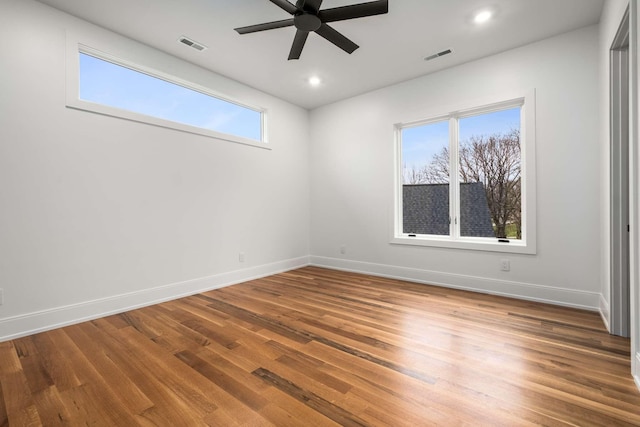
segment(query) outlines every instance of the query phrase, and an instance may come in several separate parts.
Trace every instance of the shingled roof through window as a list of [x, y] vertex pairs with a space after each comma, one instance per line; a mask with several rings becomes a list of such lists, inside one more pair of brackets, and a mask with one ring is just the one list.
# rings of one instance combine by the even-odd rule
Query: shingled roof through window
[[[449, 235], [449, 184], [414, 184], [412, 185], [403, 185], [403, 233], [412, 234]], [[460, 232], [462, 236], [485, 237], [495, 237], [489, 209], [483, 184], [479, 183], [461, 183], [460, 188], [460, 216]]]

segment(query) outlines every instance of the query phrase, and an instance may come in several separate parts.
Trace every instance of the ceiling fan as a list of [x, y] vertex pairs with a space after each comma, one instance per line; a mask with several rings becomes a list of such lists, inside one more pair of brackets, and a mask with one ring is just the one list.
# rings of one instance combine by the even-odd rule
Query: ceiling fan
[[357, 49], [358, 45], [331, 27], [327, 23], [388, 13], [388, 0], [380, 0], [320, 10], [321, 5], [323, 0], [297, 0], [295, 5], [286, 0], [269, 0], [293, 16], [294, 18], [237, 28], [234, 29], [240, 34], [245, 34], [285, 27], [294, 25], [297, 30], [289, 55], [288, 60], [299, 59], [309, 33], [314, 32], [343, 50], [350, 54]]

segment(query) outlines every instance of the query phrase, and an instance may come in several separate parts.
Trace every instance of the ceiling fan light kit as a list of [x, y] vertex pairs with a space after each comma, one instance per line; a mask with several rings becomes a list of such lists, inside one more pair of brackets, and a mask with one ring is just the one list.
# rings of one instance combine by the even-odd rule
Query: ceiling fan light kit
[[326, 23], [373, 16], [388, 13], [388, 0], [381, 0], [321, 10], [322, 0], [298, 0], [295, 5], [286, 0], [269, 0], [290, 14], [294, 18], [243, 27], [234, 28], [240, 34], [247, 34], [262, 31], [292, 26], [297, 29], [288, 59], [293, 60], [299, 59], [309, 33], [314, 32], [349, 54], [356, 50], [359, 46]]

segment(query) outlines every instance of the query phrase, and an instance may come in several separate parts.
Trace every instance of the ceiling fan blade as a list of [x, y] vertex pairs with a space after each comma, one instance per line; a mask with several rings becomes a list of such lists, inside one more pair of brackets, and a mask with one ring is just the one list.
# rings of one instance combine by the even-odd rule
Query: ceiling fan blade
[[297, 7], [286, 0], [269, 0], [273, 3], [278, 6], [282, 9], [293, 15], [298, 12], [298, 11]]
[[268, 30], [279, 28], [286, 27], [294, 25], [294, 21], [293, 18], [277, 21], [243, 27], [233, 29], [240, 34], [244, 34], [251, 33]]
[[388, 0], [381, 0], [345, 6], [322, 10], [318, 15], [323, 22], [332, 22], [350, 19], [365, 17], [388, 13]]
[[288, 59], [289, 60], [295, 59], [299, 59], [306, 41], [309, 33], [304, 31], [297, 30], [290, 52]]
[[357, 49], [359, 46], [349, 39], [328, 25], [323, 23], [319, 29], [315, 31], [316, 33], [335, 45], [350, 54]]
[[318, 14], [319, 11], [323, 0], [298, 0], [296, 4], [296, 6], [299, 10], [303, 10], [314, 14]]

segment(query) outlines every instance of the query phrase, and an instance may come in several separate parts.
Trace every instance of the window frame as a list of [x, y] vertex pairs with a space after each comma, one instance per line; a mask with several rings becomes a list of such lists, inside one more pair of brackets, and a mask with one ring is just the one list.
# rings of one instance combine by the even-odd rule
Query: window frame
[[[172, 75], [128, 60], [105, 52], [75, 40], [70, 40], [67, 45], [66, 90], [66, 106], [73, 109], [90, 112], [152, 125], [227, 141], [269, 150], [267, 126], [267, 109], [249, 105], [222, 95], [208, 88]], [[96, 58], [182, 87], [256, 112], [260, 113], [261, 141], [200, 127], [131, 111], [99, 103], [88, 101], [80, 98], [80, 54], [85, 54]]]
[[[393, 222], [390, 243], [399, 245], [422, 246], [510, 253], [535, 254], [537, 250], [536, 241], [536, 173], [535, 128], [535, 89], [529, 91], [482, 100], [456, 108], [441, 109], [438, 113], [421, 115], [428, 118], [394, 123], [394, 191]], [[505, 242], [497, 238], [461, 236], [459, 223], [460, 213], [458, 161], [458, 150], [459, 146], [457, 121], [464, 118], [503, 110], [520, 106], [521, 184], [522, 239]], [[449, 120], [449, 147], [450, 157], [449, 210], [451, 217], [449, 235], [416, 235], [403, 232], [403, 178], [402, 155], [402, 129]]]

